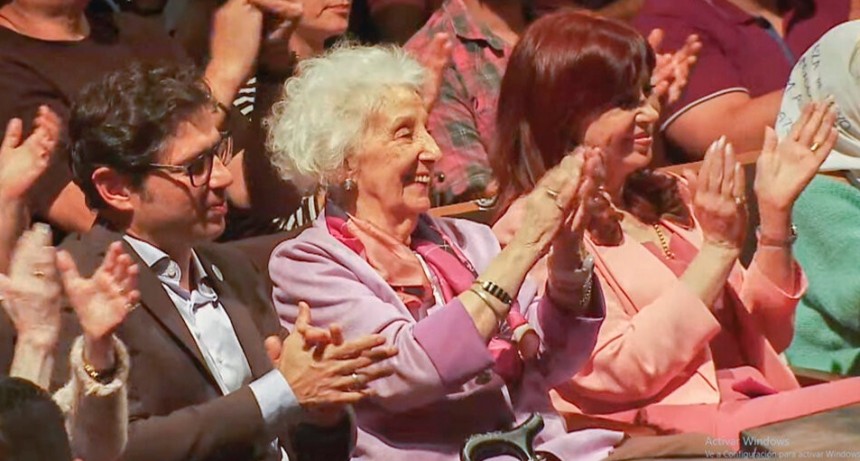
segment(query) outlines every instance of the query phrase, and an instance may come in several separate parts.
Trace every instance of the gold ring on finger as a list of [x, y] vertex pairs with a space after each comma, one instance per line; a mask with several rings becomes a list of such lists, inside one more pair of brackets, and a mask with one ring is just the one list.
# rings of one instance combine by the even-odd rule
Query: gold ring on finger
[[816, 152], [820, 147], [820, 143], [816, 141], [817, 142], [814, 142], [810, 148], [810, 149], [812, 152]]
[[127, 303], [125, 306], [125, 308], [129, 313], [135, 310], [140, 304], [138, 303]]

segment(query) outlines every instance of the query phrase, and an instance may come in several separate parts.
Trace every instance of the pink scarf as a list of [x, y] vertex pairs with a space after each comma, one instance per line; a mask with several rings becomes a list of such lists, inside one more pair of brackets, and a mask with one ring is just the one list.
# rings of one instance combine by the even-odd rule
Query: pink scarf
[[[448, 303], [456, 296], [470, 288], [477, 275], [471, 264], [448, 239], [422, 216], [411, 238], [411, 246], [404, 244], [371, 223], [349, 215], [333, 207], [328, 208], [325, 222], [330, 234], [365, 259], [394, 290], [417, 320], [426, 316], [426, 309], [436, 304], [434, 297], [434, 286], [442, 304]], [[488, 348], [495, 358], [494, 371], [508, 382], [516, 382], [522, 371], [522, 357], [528, 358], [535, 357], [537, 350], [517, 350], [509, 336], [513, 330], [524, 325], [532, 334], [536, 335], [515, 303], [508, 314], [506, 329], [490, 341]], [[427, 264], [426, 272], [418, 256]]]

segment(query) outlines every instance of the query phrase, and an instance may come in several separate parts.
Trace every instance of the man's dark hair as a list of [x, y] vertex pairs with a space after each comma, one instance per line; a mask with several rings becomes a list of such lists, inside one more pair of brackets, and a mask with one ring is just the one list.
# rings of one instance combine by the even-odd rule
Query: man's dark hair
[[7, 461], [69, 461], [73, 458], [64, 425], [64, 418], [60, 409], [47, 392], [30, 381], [12, 377], [0, 377], [0, 459]]
[[147, 165], [158, 162], [158, 155], [175, 134], [180, 123], [187, 120], [200, 109], [212, 104], [209, 91], [196, 68], [188, 66], [166, 65], [158, 66], [136, 63], [124, 69], [107, 75], [102, 79], [83, 88], [73, 105], [69, 123], [69, 142], [74, 181], [84, 192], [88, 205], [95, 210], [107, 207], [92, 182], [92, 172], [103, 165], [130, 176], [133, 187], [139, 187], [149, 169]]

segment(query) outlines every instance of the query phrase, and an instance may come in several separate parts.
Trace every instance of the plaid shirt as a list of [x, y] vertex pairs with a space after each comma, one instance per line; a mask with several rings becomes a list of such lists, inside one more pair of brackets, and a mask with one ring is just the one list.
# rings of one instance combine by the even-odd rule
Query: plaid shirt
[[435, 168], [445, 174], [445, 181], [434, 185], [433, 198], [437, 205], [455, 203], [483, 197], [492, 180], [487, 154], [494, 135], [496, 107], [502, 76], [512, 49], [508, 44], [472, 18], [461, 0], [447, 0], [405, 46], [415, 55], [419, 55], [428, 47], [435, 33], [446, 32], [453, 38], [452, 60], [445, 70], [438, 100], [429, 116], [429, 129], [444, 155]]

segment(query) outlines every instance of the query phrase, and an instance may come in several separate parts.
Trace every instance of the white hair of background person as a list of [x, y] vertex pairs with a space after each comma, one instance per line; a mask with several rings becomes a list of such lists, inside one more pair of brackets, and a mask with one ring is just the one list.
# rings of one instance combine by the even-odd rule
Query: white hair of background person
[[780, 139], [788, 134], [792, 125], [797, 121], [804, 106], [811, 101], [822, 101], [830, 95], [834, 96], [838, 112], [838, 139], [835, 147], [821, 167], [819, 171], [830, 171], [852, 169], [860, 169], [860, 19], [836, 26], [821, 37], [800, 59], [792, 70], [783, 98], [780, 112], [775, 127]]
[[303, 60], [299, 65], [297, 75], [287, 80], [280, 100], [274, 104], [271, 115], [263, 122], [267, 130], [267, 145], [273, 165], [284, 180], [291, 181], [302, 190], [308, 191], [320, 186], [336, 184], [345, 179], [342, 175], [346, 157], [361, 139], [369, 117], [380, 105], [385, 94], [393, 87], [406, 87], [421, 91], [425, 78], [425, 69], [402, 49], [395, 46], [362, 46], [346, 43], [340, 45], [320, 56]]

